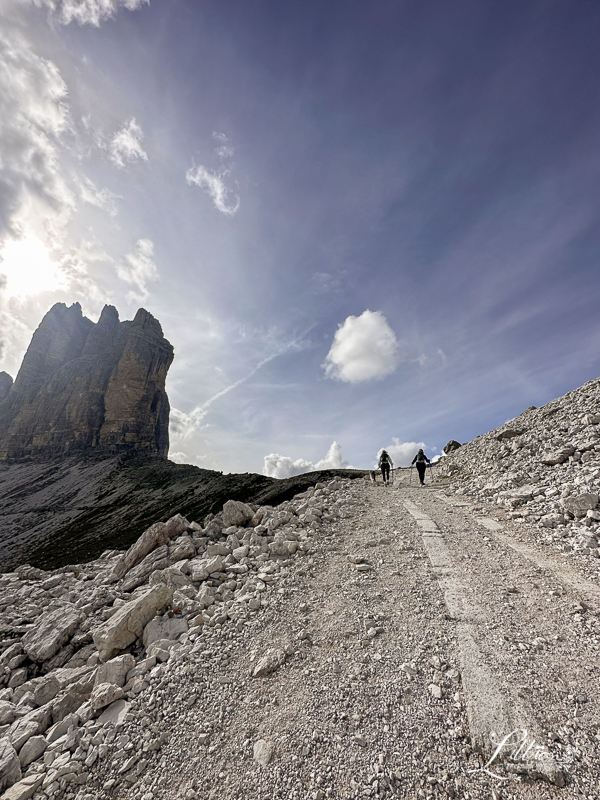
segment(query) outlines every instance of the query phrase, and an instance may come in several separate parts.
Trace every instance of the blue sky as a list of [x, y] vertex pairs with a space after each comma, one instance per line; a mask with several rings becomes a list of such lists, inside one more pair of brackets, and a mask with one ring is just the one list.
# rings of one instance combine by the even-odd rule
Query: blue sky
[[407, 2], [192, 0], [0, 0], [0, 276], [0, 367], [14, 376], [33, 330], [53, 302], [78, 302], [93, 320], [108, 301], [128, 320], [141, 305], [158, 317], [177, 354], [167, 384], [172, 407], [172, 458], [223, 471], [265, 471], [280, 477], [318, 465], [370, 467], [383, 445], [402, 463], [422, 445], [433, 456], [451, 438], [466, 441], [599, 375], [600, 117], [600, 6], [591, 2]]

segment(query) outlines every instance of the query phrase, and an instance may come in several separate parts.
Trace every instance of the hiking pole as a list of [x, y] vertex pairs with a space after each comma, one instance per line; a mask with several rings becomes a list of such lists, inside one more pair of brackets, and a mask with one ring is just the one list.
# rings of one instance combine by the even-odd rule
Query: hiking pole
[[411, 485], [412, 481], [413, 465], [410, 466], [409, 481], [409, 485]]

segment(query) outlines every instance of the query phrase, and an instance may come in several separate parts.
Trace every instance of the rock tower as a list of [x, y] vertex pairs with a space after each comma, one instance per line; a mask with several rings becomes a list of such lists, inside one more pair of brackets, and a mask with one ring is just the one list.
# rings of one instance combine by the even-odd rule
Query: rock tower
[[166, 376], [173, 359], [173, 347], [164, 337], [160, 323], [147, 310], [139, 309], [133, 321], [120, 322], [117, 309], [106, 305], [97, 324], [84, 317], [78, 302], [69, 307], [58, 302], [45, 316], [33, 337], [15, 381], [6, 373], [0, 373], [0, 460], [16, 461], [41, 457], [53, 458], [76, 454], [116, 455], [121, 453], [140, 454], [167, 458], [169, 405], [165, 389]]

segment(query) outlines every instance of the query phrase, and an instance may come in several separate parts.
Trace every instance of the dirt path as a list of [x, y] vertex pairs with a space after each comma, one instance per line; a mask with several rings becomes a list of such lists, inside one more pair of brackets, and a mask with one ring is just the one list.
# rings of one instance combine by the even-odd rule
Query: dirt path
[[[472, 503], [445, 495], [434, 484], [422, 489], [400, 483], [388, 488], [356, 481], [344, 487], [344, 518], [321, 529], [308, 556], [280, 563], [264, 609], [244, 621], [205, 629], [188, 653], [173, 656], [148, 691], [133, 701], [132, 720], [138, 720], [141, 743], [145, 727], [162, 730], [166, 743], [130, 789], [115, 783], [113, 796], [148, 800], [190, 798], [288, 798], [292, 800], [367, 797], [506, 799], [597, 798], [600, 716], [597, 689], [600, 668], [597, 587], [571, 567], [568, 573], [519, 526], [518, 535], [502, 523], [484, 523]], [[524, 728], [528, 739], [519, 750], [516, 733], [487, 768], [496, 778], [482, 770], [494, 750], [487, 738], [493, 731], [498, 741]], [[252, 672], [270, 650], [284, 663], [264, 677], [252, 677]], [[556, 784], [527, 777], [542, 772]], [[471, 738], [485, 750], [483, 755], [472, 750]]]

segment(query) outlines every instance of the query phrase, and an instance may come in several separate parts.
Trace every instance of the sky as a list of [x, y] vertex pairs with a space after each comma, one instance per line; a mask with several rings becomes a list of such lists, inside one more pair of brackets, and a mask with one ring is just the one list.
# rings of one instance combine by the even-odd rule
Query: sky
[[140, 306], [157, 316], [176, 353], [166, 384], [171, 406], [171, 459], [225, 472], [260, 472], [280, 478], [318, 467], [372, 467], [384, 446], [397, 464], [408, 464], [419, 446], [434, 457], [450, 439], [465, 442], [510, 420], [531, 405], [541, 405], [600, 375], [600, 5], [590, 0], [452, 0], [375, 0], [150, 0], [0, 0], [0, 368], [15, 377], [32, 333], [54, 302], [78, 303], [94, 322], [107, 302], [117, 307], [121, 319], [132, 319]]

